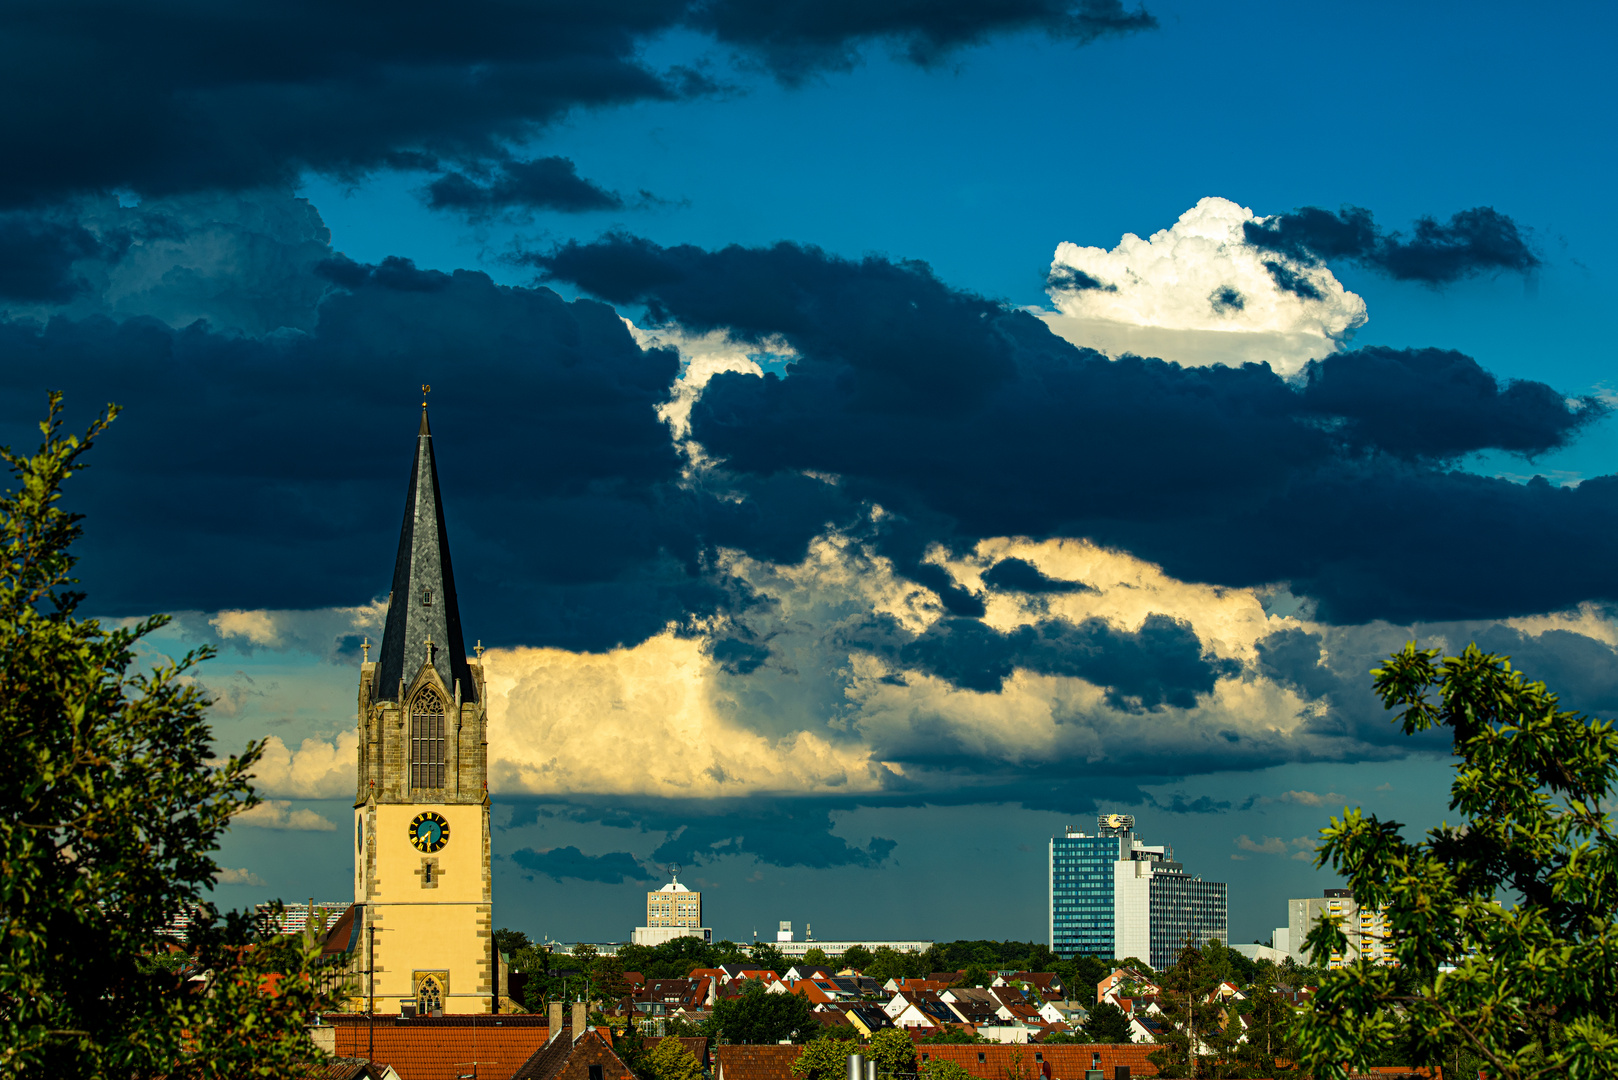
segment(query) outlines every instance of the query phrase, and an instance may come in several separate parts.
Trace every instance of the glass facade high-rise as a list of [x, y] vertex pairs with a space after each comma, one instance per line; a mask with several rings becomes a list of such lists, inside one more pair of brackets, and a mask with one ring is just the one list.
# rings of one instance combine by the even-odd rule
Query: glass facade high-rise
[[1162, 846], [1149, 846], [1134, 837], [1133, 816], [1110, 814], [1098, 818], [1096, 835], [1088, 835], [1069, 825], [1063, 836], [1052, 838], [1049, 849], [1049, 945], [1063, 959], [1083, 954], [1113, 959], [1140, 958], [1155, 968], [1169, 967], [1188, 938], [1199, 945], [1212, 938], [1228, 943], [1228, 886], [1189, 875]]
[[1097, 835], [1088, 835], [1069, 825], [1063, 836], [1051, 838], [1049, 849], [1049, 948], [1064, 960], [1080, 954], [1112, 958], [1114, 947], [1114, 865], [1127, 849], [1134, 818], [1126, 815], [1109, 815], [1099, 819]]
[[1172, 966], [1188, 941], [1202, 948], [1211, 938], [1228, 945], [1228, 904], [1226, 883], [1205, 881], [1165, 867], [1175, 865], [1158, 863], [1154, 868], [1149, 891], [1150, 918], [1149, 929], [1149, 957], [1143, 957], [1157, 971]]

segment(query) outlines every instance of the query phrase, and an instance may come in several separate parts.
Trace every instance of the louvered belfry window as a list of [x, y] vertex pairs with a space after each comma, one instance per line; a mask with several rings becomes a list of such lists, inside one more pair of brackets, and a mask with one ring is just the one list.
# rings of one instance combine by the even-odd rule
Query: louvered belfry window
[[440, 788], [444, 786], [445, 766], [445, 710], [443, 700], [435, 690], [424, 686], [413, 698], [411, 708], [410, 785], [419, 788]]

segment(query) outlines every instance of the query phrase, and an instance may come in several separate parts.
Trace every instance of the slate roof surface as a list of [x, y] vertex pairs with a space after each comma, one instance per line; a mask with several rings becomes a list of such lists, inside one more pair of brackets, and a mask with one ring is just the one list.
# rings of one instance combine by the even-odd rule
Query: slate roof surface
[[366, 1058], [394, 1067], [402, 1080], [453, 1080], [471, 1070], [465, 1066], [476, 1062], [478, 1080], [509, 1080], [526, 1059], [546, 1043], [549, 1031], [545, 1017], [536, 1015], [475, 1015], [417, 1018], [404, 1022], [393, 1016], [378, 1016], [374, 1025], [375, 1043], [374, 1057], [369, 1051], [372, 1026], [361, 1014], [338, 1014], [325, 1016], [335, 1029], [335, 1052], [339, 1057]]
[[430, 430], [424, 405], [404, 511], [404, 517], [376, 675], [375, 695], [380, 699], [396, 699], [402, 681], [409, 684], [426, 658], [428, 637], [434, 642], [433, 664], [445, 686], [452, 691], [458, 679], [463, 701], [476, 701], [477, 689], [467, 662]]

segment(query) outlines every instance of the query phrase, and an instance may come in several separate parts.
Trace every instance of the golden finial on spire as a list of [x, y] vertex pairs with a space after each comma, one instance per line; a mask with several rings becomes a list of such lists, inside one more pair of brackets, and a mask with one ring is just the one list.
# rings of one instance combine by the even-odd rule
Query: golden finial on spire
[[421, 384], [421, 388], [423, 396], [423, 408], [427, 408], [427, 395], [431, 392], [431, 388], [430, 384]]

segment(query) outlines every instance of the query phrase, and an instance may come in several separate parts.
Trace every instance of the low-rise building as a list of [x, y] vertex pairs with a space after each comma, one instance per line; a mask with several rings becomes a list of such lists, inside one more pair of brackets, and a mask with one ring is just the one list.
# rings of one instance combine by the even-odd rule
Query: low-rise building
[[678, 866], [670, 867], [671, 882], [646, 894], [646, 925], [635, 928], [632, 938], [634, 944], [651, 947], [682, 937], [699, 937], [710, 944], [713, 940], [711, 928], [702, 926], [702, 907], [700, 891], [693, 891], [677, 881]]
[[[1393, 950], [1393, 932], [1384, 910], [1359, 905], [1350, 889], [1325, 889], [1322, 897], [1289, 900], [1287, 938], [1294, 947], [1291, 954], [1297, 963], [1336, 968], [1363, 958], [1380, 965], [1397, 966], [1398, 961]], [[1304, 940], [1323, 916], [1337, 921], [1348, 940], [1346, 950], [1321, 957], [1305, 956]]]

